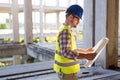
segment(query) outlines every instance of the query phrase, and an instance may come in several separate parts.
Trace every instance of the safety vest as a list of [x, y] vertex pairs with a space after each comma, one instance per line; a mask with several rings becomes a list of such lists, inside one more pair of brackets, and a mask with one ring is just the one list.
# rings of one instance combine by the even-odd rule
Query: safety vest
[[60, 54], [59, 53], [61, 52], [58, 39], [60, 32], [64, 30], [68, 30], [69, 34], [70, 32], [71, 38], [71, 43], [70, 50], [75, 50], [76, 49], [76, 45], [75, 38], [71, 30], [68, 26], [63, 25], [59, 30], [59, 32], [57, 36], [56, 44], [56, 48], [55, 59], [54, 58], [55, 61], [54, 66], [54, 70], [57, 72], [61, 72], [65, 74], [70, 74], [75, 73], [80, 71], [80, 66], [79, 61], [77, 61], [70, 59], [66, 58]]

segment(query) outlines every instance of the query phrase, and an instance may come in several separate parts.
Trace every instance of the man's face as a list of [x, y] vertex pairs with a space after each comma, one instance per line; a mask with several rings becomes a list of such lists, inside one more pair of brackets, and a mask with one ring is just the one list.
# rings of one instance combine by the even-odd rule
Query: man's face
[[77, 28], [75, 27], [79, 24], [80, 20], [80, 16], [79, 18], [77, 15], [72, 15], [73, 17], [71, 24], [72, 27], [75, 28]]

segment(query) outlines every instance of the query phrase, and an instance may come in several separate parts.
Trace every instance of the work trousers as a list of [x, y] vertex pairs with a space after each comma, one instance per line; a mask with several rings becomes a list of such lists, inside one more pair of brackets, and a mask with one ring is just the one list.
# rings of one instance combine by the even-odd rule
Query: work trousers
[[66, 74], [59, 72], [57, 73], [60, 80], [78, 80], [78, 78], [77, 73], [70, 74]]

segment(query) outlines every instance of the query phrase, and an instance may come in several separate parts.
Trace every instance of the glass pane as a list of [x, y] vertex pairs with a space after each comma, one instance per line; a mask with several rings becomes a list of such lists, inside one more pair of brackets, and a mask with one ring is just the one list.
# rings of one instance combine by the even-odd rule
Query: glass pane
[[18, 4], [24, 4], [24, 0], [18, 0]]
[[59, 5], [65, 7], [68, 5], [68, 1], [70, 0], [59, 0]]
[[40, 4], [40, 0], [32, 0], [32, 5], [39, 5]]
[[12, 1], [10, 0], [0, 0], [0, 3], [10, 3]]
[[45, 0], [45, 3], [43, 3], [47, 6], [56, 6], [57, 3], [56, 2], [58, 1], [54, 0]]

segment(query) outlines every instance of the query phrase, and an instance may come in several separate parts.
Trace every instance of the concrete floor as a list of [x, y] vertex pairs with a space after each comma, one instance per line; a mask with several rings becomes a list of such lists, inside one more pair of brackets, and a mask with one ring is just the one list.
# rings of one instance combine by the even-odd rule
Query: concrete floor
[[[28, 64], [13, 66], [11, 66], [0, 68], [0, 80], [8, 80], [6, 79], [11, 80], [59, 80], [56, 74], [53, 70], [52, 67], [53, 69], [53, 61], [48, 61], [44, 62], [41, 62]], [[81, 70], [78, 74], [79, 78], [79, 80], [120, 80], [120, 71], [110, 70], [104, 69], [99, 66], [93, 66], [95, 67], [85, 68], [81, 68]]]

